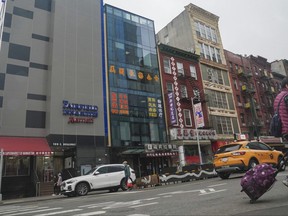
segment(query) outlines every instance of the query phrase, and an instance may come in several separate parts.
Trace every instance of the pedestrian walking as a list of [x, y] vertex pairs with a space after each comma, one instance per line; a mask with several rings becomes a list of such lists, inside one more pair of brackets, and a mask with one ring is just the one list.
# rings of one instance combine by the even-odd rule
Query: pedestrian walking
[[61, 191], [62, 177], [61, 173], [58, 174], [57, 187], [57, 195], [61, 195]]
[[52, 196], [53, 196], [57, 195], [58, 191], [57, 187], [57, 183], [58, 179], [57, 175], [54, 175], [53, 180], [53, 184], [54, 182], [53, 187], [53, 192]]
[[[279, 94], [276, 97], [274, 101], [274, 112], [277, 112], [279, 106], [279, 114], [282, 124], [282, 133], [281, 133], [284, 140], [288, 141], [288, 77], [286, 77], [282, 80], [281, 85], [281, 90]], [[285, 180], [283, 180], [283, 184], [288, 187], [288, 177], [287, 175]]]
[[132, 188], [131, 185], [133, 183], [129, 183], [128, 179], [129, 181], [130, 179], [130, 174], [131, 176], [130, 167], [127, 162], [128, 161], [125, 161], [123, 162], [124, 166], [125, 181], [126, 183], [127, 189], [131, 189]]

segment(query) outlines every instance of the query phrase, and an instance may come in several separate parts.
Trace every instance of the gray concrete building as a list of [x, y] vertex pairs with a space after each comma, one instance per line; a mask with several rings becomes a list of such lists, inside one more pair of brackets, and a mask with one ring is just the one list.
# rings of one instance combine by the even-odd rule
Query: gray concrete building
[[186, 5], [184, 11], [183, 11], [162, 29], [157, 34], [157, 42], [161, 43], [200, 55], [200, 67], [205, 96], [205, 99], [209, 100], [207, 104], [208, 107], [209, 123], [206, 127], [215, 129], [217, 133], [217, 140], [212, 141], [212, 146], [214, 150], [229, 141], [234, 139], [233, 134], [235, 133], [239, 133], [239, 124], [235, 107], [235, 103], [233, 95], [224, 54], [220, 31], [218, 24], [219, 20], [219, 17], [193, 4]]
[[[36, 184], [37, 180], [43, 185], [50, 183], [54, 174], [63, 170], [75, 168], [83, 173], [92, 167], [107, 160], [106, 149], [107, 125], [105, 107], [105, 75], [103, 55], [104, 51], [103, 22], [102, 9], [103, 1], [85, 0], [85, 2], [74, 0], [22, 0], [20, 1], [7, 1], [3, 31], [3, 40], [0, 55], [0, 148], [4, 148], [4, 166], [2, 186], [9, 185], [8, 179], [19, 182], [18, 193], [25, 197], [37, 192]], [[25, 194], [25, 187], [32, 187], [30, 194]], [[9, 195], [9, 191], [5, 191], [2, 196]]]

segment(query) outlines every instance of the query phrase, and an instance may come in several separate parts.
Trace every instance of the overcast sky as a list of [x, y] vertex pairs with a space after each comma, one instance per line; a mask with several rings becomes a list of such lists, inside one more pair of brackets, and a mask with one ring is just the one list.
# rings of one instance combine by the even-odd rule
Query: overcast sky
[[185, 6], [191, 3], [196, 5], [220, 17], [219, 22], [220, 32], [224, 48], [225, 49], [237, 54], [244, 54], [264, 57], [270, 62], [282, 59], [288, 59], [288, 0], [105, 0], [103, 2], [150, 19], [154, 21], [155, 29], [156, 34], [160, 30], [179, 14], [183, 11]]

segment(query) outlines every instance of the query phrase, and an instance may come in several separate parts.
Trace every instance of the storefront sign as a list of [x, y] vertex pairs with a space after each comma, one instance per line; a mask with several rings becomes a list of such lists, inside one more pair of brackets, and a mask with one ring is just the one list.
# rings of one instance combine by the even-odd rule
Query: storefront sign
[[94, 118], [97, 118], [98, 116], [98, 107], [94, 105], [90, 105], [80, 104], [70, 103], [69, 101], [63, 100], [62, 110], [64, 116], [70, 116], [68, 122], [69, 123], [92, 123], [94, 122]]
[[[130, 79], [137, 81], [141, 81], [143, 80], [159, 82], [159, 78], [158, 74], [154, 74], [154, 75], [149, 73], [145, 73], [141, 71], [137, 71], [133, 69], [125, 68], [120, 68], [122, 67], [117, 68], [116, 69], [114, 65], [110, 65], [109, 68], [110, 75], [111, 74], [117, 74], [121, 76], [126, 77], [126, 74], [127, 74], [127, 78]], [[125, 73], [125, 69], [127, 72], [127, 73]]]
[[177, 145], [173, 144], [145, 144], [145, 151], [148, 152], [166, 151], [168, 150], [173, 151], [178, 151]]
[[178, 155], [178, 152], [158, 152], [156, 153], [147, 153], [146, 156], [149, 157], [157, 157], [170, 156], [174, 156]]
[[3, 155], [8, 156], [50, 156], [51, 154], [51, 152], [4, 152]]
[[62, 147], [75, 147], [76, 145], [76, 143], [66, 143], [58, 142], [54, 142], [53, 141], [52, 146], [59, 147], [57, 146]]
[[170, 134], [171, 140], [184, 140], [182, 139], [189, 140], [196, 140], [197, 138], [197, 132], [198, 130], [199, 139], [202, 140], [215, 140], [216, 138], [216, 130], [204, 130], [200, 129], [196, 130], [194, 129], [190, 129], [172, 128], [174, 129], [170, 129]]
[[122, 93], [111, 92], [111, 113], [114, 114], [125, 115], [129, 115], [128, 94]]

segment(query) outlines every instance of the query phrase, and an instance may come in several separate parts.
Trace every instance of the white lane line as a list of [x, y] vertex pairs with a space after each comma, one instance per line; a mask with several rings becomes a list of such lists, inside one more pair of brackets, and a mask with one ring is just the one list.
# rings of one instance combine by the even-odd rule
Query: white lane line
[[151, 198], [142, 199], [148, 201], [149, 201], [157, 199], [160, 199], [160, 197], [155, 197]]
[[104, 214], [107, 212], [105, 211], [94, 211], [96, 212], [92, 212], [80, 214], [74, 215], [75, 216], [92, 216], [97, 215]]
[[59, 207], [55, 208], [50, 208], [38, 210], [30, 211], [28, 211], [17, 213], [5, 215], [6, 216], [10, 216], [21, 215], [29, 213], [29, 214], [34, 213], [42, 212], [46, 211], [50, 211], [54, 210], [63, 209]]
[[212, 185], [206, 187], [214, 187], [226, 185], [228, 183], [222, 183], [220, 184]]
[[136, 208], [146, 206], [152, 205], [159, 204], [158, 202], [153, 202], [155, 203], [149, 203], [138, 205], [131, 206], [128, 208]]
[[220, 192], [226, 191], [228, 189], [222, 189], [224, 190], [220, 190], [208, 192], [205, 191], [205, 193], [201, 193], [198, 195], [206, 195], [215, 193]]
[[49, 207], [40, 207], [34, 206], [24, 207], [24, 206], [20, 209], [21, 208], [8, 209], [1, 212], [0, 215], [4, 215], [13, 213], [17, 212], [21, 212], [25, 211], [34, 210], [38, 209], [38, 210], [42, 209], [46, 209]]
[[67, 210], [55, 212], [48, 213], [37, 215], [34, 216], [43, 216], [56, 215], [68, 213], [76, 211], [82, 211], [82, 209], [70, 209], [72, 210]]
[[107, 205], [115, 203], [114, 201], [109, 201], [111, 202], [106, 202], [93, 204], [78, 206], [80, 208], [85, 208], [86, 207], [91, 208], [100, 207], [104, 205]]

